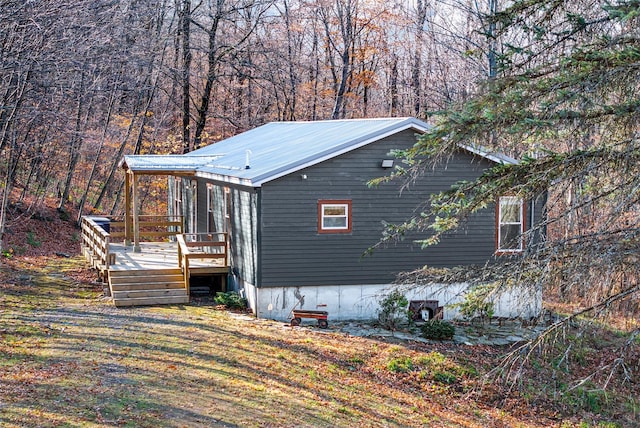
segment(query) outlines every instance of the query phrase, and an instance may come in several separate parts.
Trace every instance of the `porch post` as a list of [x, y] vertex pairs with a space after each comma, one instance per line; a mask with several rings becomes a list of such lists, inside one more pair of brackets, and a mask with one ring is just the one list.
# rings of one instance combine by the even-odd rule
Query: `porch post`
[[129, 171], [125, 171], [125, 215], [124, 219], [125, 227], [125, 234], [124, 241], [126, 247], [131, 245], [131, 196], [131, 179], [130, 174], [133, 174]]
[[139, 218], [139, 212], [138, 191], [137, 187], [138, 183], [138, 178], [134, 172], [133, 177], [133, 214], [133, 223], [134, 243], [133, 250], [138, 253], [142, 251], [141, 250], [139, 240], [140, 231]]

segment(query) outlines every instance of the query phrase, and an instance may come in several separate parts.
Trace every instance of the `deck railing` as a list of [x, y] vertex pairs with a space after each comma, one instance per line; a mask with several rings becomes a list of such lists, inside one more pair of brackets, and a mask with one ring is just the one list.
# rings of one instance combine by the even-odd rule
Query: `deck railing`
[[[123, 216], [83, 216], [81, 221], [82, 237], [82, 249], [87, 259], [92, 263], [92, 267], [98, 267], [104, 270], [115, 263], [115, 254], [109, 254], [109, 244], [117, 239], [125, 239], [125, 224]], [[140, 217], [140, 237], [143, 241], [156, 242], [181, 234], [183, 230], [183, 216], [157, 216], [145, 215]], [[127, 235], [132, 237], [132, 232]]]
[[[142, 241], [154, 242], [158, 242], [159, 238], [162, 240], [182, 233], [184, 229], [183, 216], [139, 215], [139, 236]], [[111, 221], [110, 225], [112, 238], [125, 238], [125, 223], [124, 216], [107, 216]], [[129, 231], [128, 237], [133, 237], [133, 231]]]
[[185, 276], [185, 282], [187, 289], [189, 293], [189, 270], [190, 260], [223, 260], [224, 265], [228, 266], [228, 233], [218, 232], [213, 233], [193, 233], [176, 235], [178, 246], [178, 265], [182, 269]]
[[110, 234], [107, 230], [108, 218], [104, 217], [83, 216], [81, 221], [82, 239], [82, 249], [87, 259], [93, 266], [91, 267], [106, 268], [113, 263], [112, 257], [109, 252]]

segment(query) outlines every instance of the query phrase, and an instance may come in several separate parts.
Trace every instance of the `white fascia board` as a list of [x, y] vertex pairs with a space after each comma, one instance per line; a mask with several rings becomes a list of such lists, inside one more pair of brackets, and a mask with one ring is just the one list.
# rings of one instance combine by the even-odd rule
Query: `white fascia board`
[[346, 146], [339, 150], [328, 153], [323, 156], [307, 160], [288, 168], [277, 171], [254, 178], [255, 180], [251, 187], [261, 187], [263, 184], [312, 166], [362, 147], [374, 142], [390, 136], [408, 129], [414, 129], [418, 132], [425, 133], [429, 128], [420, 126], [418, 124], [410, 122], [382, 133], [363, 140], [355, 144]]
[[480, 147], [469, 145], [459, 144], [459, 147], [470, 152], [480, 156], [497, 163], [504, 164], [509, 164], [516, 165], [520, 163], [516, 160], [506, 155], [500, 155], [491, 153], [485, 149]]
[[249, 187], [255, 187], [250, 179], [244, 179], [237, 177], [212, 173], [197, 171], [195, 175], [196, 177], [214, 181], [222, 183], [226, 183], [234, 185], [244, 186]]

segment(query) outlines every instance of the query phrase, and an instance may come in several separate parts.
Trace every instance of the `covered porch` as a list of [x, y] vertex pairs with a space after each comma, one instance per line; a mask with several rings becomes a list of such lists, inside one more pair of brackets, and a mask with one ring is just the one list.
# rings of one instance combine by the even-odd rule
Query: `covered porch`
[[221, 283], [224, 291], [229, 270], [229, 243], [228, 234], [223, 232], [201, 233], [185, 233], [185, 216], [145, 215], [140, 213], [138, 183], [141, 175], [193, 177], [195, 166], [203, 161], [199, 156], [186, 161], [182, 156], [135, 156], [126, 157], [122, 165], [125, 173], [125, 214], [120, 216], [84, 216], [81, 221], [82, 235], [82, 251], [92, 268], [96, 269], [103, 280], [109, 287], [109, 292], [116, 306], [123, 306], [188, 303], [191, 292], [191, 282], [194, 277], [222, 277]]

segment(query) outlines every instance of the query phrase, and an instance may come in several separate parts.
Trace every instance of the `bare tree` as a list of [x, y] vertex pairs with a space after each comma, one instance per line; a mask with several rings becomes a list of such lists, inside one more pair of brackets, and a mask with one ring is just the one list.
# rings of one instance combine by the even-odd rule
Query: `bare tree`
[[[361, 0], [218, 0], [207, 2], [172, 0], [142, 2], [135, 0], [75, 0], [30, 2], [6, 0], [0, 12], [0, 148], [4, 149], [1, 178], [6, 184], [1, 193], [5, 209], [10, 205], [10, 191], [21, 187], [19, 201], [38, 200], [56, 192], [59, 208], [79, 205], [79, 216], [89, 208], [117, 207], [118, 191], [117, 165], [125, 153], [183, 153], [267, 121], [376, 116], [391, 114], [422, 114], [433, 107], [441, 107], [474, 91], [480, 61], [464, 49], [479, 46], [486, 23], [478, 13], [470, 14], [469, 25], [447, 25], [448, 9], [474, 6], [463, 2], [418, 2], [410, 8], [404, 1], [365, 2]], [[7, 216], [3, 210], [0, 222]]]

